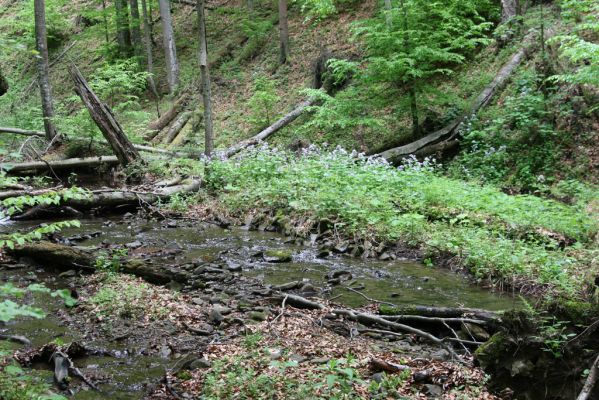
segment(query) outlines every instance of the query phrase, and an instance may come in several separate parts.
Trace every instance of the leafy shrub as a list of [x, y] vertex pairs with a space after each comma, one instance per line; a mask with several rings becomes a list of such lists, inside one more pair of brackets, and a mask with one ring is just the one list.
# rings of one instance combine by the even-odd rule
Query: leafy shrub
[[95, 77], [90, 81], [90, 85], [102, 100], [108, 100], [113, 107], [118, 102], [118, 109], [124, 109], [134, 106], [138, 106], [139, 97], [145, 89], [147, 84], [148, 73], [144, 71], [140, 71], [137, 62], [133, 59], [115, 61], [113, 64], [106, 63], [101, 67], [97, 68], [93, 75]]
[[263, 76], [259, 76], [254, 83], [254, 93], [248, 102], [251, 112], [250, 121], [258, 131], [268, 126], [273, 122], [276, 115], [275, 108], [276, 104], [280, 101], [280, 97], [276, 93], [275, 82]]

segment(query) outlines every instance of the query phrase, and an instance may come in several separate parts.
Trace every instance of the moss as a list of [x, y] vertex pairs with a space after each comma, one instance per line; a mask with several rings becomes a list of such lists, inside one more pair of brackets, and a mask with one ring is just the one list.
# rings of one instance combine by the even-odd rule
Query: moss
[[265, 261], [272, 262], [288, 262], [292, 261], [292, 254], [290, 251], [286, 250], [268, 250], [264, 252], [264, 257]]
[[564, 319], [576, 323], [582, 323], [596, 317], [599, 313], [599, 305], [587, 302], [563, 299], [557, 299], [555, 302], [555, 308], [554, 312], [559, 315]]
[[407, 306], [392, 306], [383, 304], [379, 304], [379, 314], [384, 315], [418, 315], [419, 311], [415, 307]]
[[475, 358], [483, 367], [487, 368], [488, 366], [496, 363], [503, 358], [501, 354], [509, 349], [508, 338], [504, 332], [500, 332], [495, 334], [486, 342], [477, 349], [474, 354]]

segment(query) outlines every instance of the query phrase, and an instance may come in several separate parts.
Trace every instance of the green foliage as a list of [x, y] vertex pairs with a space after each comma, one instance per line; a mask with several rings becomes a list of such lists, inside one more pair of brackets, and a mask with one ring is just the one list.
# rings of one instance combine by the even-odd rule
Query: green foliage
[[106, 63], [101, 67], [97, 68], [93, 75], [95, 77], [90, 81], [90, 85], [102, 100], [108, 100], [112, 106], [116, 105], [116, 109], [122, 110], [127, 108], [139, 106], [139, 97], [145, 89], [147, 84], [148, 74], [146, 71], [140, 71], [138, 63], [133, 59], [115, 61], [112, 63]]
[[333, 359], [319, 368], [302, 371], [300, 375], [295, 371], [300, 367], [297, 362], [280, 360], [270, 361], [264, 356], [264, 352], [254, 350], [240, 356], [227, 357], [215, 362], [204, 378], [201, 399], [269, 399], [273, 398], [298, 399], [362, 399], [360, 392], [369, 391], [371, 399], [379, 399], [396, 398], [395, 393], [412, 374], [408, 369], [397, 375], [388, 375], [384, 374], [380, 383], [366, 381], [359, 374], [357, 360], [350, 354], [345, 358]]
[[[48, 47], [51, 49], [58, 46], [69, 35], [69, 25], [67, 20], [60, 10], [67, 2], [64, 0], [45, 0], [46, 27]], [[27, 0], [21, 8], [15, 19], [6, 18], [7, 22], [11, 22], [10, 29], [15, 37], [22, 37], [28, 48], [35, 49], [35, 31], [34, 8], [34, 0]], [[0, 29], [2, 27], [0, 22]]]
[[[26, 293], [46, 293], [54, 297], [58, 297], [62, 299], [67, 307], [72, 307], [77, 304], [77, 300], [72, 297], [69, 290], [65, 289], [53, 291], [41, 284], [32, 284], [25, 288], [21, 288], [15, 287], [11, 282], [0, 285], [0, 297], [13, 297], [17, 299], [24, 297]], [[8, 299], [0, 302], [0, 321], [7, 322], [18, 317], [31, 317], [39, 319], [44, 318], [45, 314], [41, 309], [27, 305], [20, 304]]]
[[14, 363], [9, 363], [0, 368], [0, 397], [4, 400], [66, 400], [66, 397], [51, 392], [52, 386], [47, 382], [46, 377], [42, 376], [38, 373], [33, 374], [29, 371], [26, 371]]
[[118, 273], [121, 269], [123, 260], [128, 256], [128, 250], [123, 248], [124, 249], [115, 249], [110, 252], [110, 254], [105, 252], [101, 253], [95, 260], [95, 267], [99, 270], [105, 272], [114, 273]]
[[560, 168], [563, 147], [568, 143], [568, 135], [555, 129], [553, 124], [554, 116], [549, 113], [549, 105], [552, 99], [547, 100], [539, 88], [542, 83], [541, 78], [534, 73], [525, 72], [517, 79], [515, 92], [506, 98], [498, 116], [491, 121], [471, 121], [466, 128], [463, 144], [466, 150], [451, 164], [450, 173], [454, 176], [478, 179], [486, 183], [508, 186], [530, 191], [542, 190], [552, 183], [552, 178]]
[[152, 319], [158, 316], [149, 312], [148, 303], [150, 301], [151, 293], [150, 288], [146, 283], [133, 282], [135, 283], [121, 281], [117, 277], [113, 276], [110, 283], [101, 287], [98, 292], [88, 299], [88, 303], [94, 307], [94, 311], [100, 315], [106, 317], [117, 317], [131, 319], [146, 315]]
[[590, 262], [573, 257], [568, 248], [561, 250], [550, 232], [590, 245], [598, 228], [596, 223], [582, 206], [570, 206], [532, 196], [510, 196], [491, 186], [481, 186], [440, 176], [431, 164], [412, 161], [398, 170], [380, 160], [367, 159], [354, 153], [354, 157], [339, 149], [327, 154], [311, 149], [298, 158], [283, 152], [260, 149], [238, 161], [212, 162], [209, 186], [223, 192], [220, 198], [222, 205], [239, 214], [258, 209], [280, 210], [291, 218], [329, 219], [335, 221], [337, 230], [351, 237], [374, 241], [402, 241], [424, 247], [431, 257], [439, 252], [457, 255], [465, 266], [480, 279], [497, 278], [508, 281], [525, 280], [545, 285], [571, 296], [585, 295], [579, 280], [585, 278], [575, 273], [577, 268]]
[[552, 78], [557, 81], [578, 84], [585, 84], [599, 86], [599, 45], [597, 41], [599, 33], [599, 20], [597, 16], [599, 12], [599, 3], [594, 0], [562, 0], [561, 4], [562, 10], [562, 15], [566, 21], [571, 23], [570, 33], [556, 36], [550, 42], [559, 44], [562, 58], [569, 61], [574, 67], [574, 72], [559, 74]]
[[467, 55], [472, 53], [477, 47], [488, 42], [485, 35], [491, 24], [484, 21], [479, 12], [482, 2], [468, 1], [452, 1], [446, 2], [418, 0], [407, 0], [400, 2], [399, 8], [394, 6], [379, 17], [358, 25], [355, 29], [355, 34], [364, 41], [368, 55], [366, 59], [366, 66], [360, 78], [370, 83], [385, 83], [390, 90], [409, 89], [417, 93], [427, 90], [431, 77], [439, 75], [448, 75], [452, 73], [452, 67], [463, 63]]
[[280, 101], [280, 97], [276, 93], [275, 82], [263, 76], [260, 76], [255, 79], [254, 86], [254, 93], [248, 102], [251, 113], [249, 120], [257, 131], [269, 126], [270, 126], [276, 116], [275, 108], [276, 104]]

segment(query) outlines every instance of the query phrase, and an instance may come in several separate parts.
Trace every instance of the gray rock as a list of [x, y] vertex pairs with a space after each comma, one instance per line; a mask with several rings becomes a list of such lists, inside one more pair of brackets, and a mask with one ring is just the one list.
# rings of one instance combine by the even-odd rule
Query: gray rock
[[205, 304], [204, 300], [198, 297], [194, 297], [193, 299], [192, 297], [192, 303], [196, 305], [201, 306]]
[[443, 390], [441, 386], [432, 384], [425, 384], [423, 390], [424, 393], [430, 398], [440, 398], [443, 392]]
[[292, 256], [291, 252], [284, 250], [269, 250], [264, 252], [263, 257], [264, 261], [272, 263], [283, 263], [292, 261]]
[[252, 320], [261, 322], [266, 320], [267, 318], [267, 313], [263, 311], [252, 311], [251, 313], [250, 311], [249, 318]]
[[441, 361], [445, 361], [449, 359], [450, 358], [450, 354], [447, 350], [443, 349], [441, 349], [431, 354], [431, 358], [435, 360]]
[[63, 272], [59, 274], [60, 279], [61, 278], [65, 278], [74, 277], [77, 275], [77, 271], [73, 270], [70, 270]]
[[384, 379], [384, 373], [380, 372], [376, 373], [371, 376], [371, 379], [378, 383], [381, 383]]
[[136, 249], [142, 247], [142, 243], [141, 242], [136, 240], [136, 241], [131, 242], [126, 244], [125, 246], [130, 249]]
[[299, 364], [306, 361], [308, 358], [299, 354], [291, 354], [289, 357], [289, 361], [293, 361], [298, 363]]
[[211, 361], [205, 358], [198, 358], [191, 363], [189, 367], [192, 370], [199, 369], [203, 369], [210, 368], [212, 364]]
[[224, 320], [224, 316], [215, 308], [213, 307], [209, 315], [209, 321], [214, 324], [219, 324]]
[[432, 372], [429, 370], [424, 370], [422, 371], [417, 371], [413, 373], [412, 377], [414, 381], [414, 382], [418, 383], [429, 382], [432, 376]]
[[232, 310], [229, 307], [218, 304], [216, 304], [213, 306], [213, 310], [217, 310], [221, 315], [226, 315], [230, 314]]
[[277, 360], [281, 358], [283, 353], [284, 352], [280, 349], [276, 348], [270, 348], [272, 349], [267, 349], [267, 352], [271, 360]]
[[314, 358], [309, 361], [312, 364], [320, 365], [321, 364], [326, 364], [330, 359], [326, 357], [322, 357], [320, 358]]

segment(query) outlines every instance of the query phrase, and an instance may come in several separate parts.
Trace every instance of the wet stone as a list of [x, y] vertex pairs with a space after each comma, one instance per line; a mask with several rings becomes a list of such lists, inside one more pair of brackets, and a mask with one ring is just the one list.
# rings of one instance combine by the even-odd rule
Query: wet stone
[[265, 321], [267, 318], [267, 313], [263, 311], [252, 311], [251, 313], [250, 311], [249, 318], [252, 320], [260, 322]]
[[427, 396], [429, 398], [440, 398], [443, 392], [442, 386], [430, 384], [425, 384], [427, 385], [424, 385], [423, 391]]
[[219, 324], [224, 320], [224, 316], [215, 308], [213, 308], [210, 312], [209, 316], [209, 320], [210, 322], [215, 324]]
[[210, 368], [212, 364], [211, 361], [205, 358], [198, 358], [191, 363], [189, 367], [191, 370], [202, 369]]

